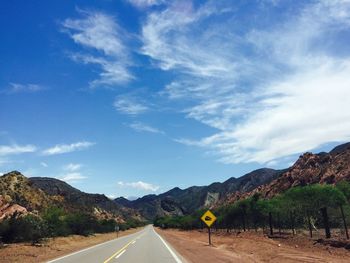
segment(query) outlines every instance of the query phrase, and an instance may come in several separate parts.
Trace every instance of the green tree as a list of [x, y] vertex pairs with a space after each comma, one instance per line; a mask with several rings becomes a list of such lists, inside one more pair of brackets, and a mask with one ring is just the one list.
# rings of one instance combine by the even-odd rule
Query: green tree
[[63, 209], [58, 207], [51, 207], [47, 209], [46, 209], [42, 216], [43, 220], [47, 221], [46, 222], [48, 227], [49, 235], [53, 237], [60, 236], [66, 236], [70, 234], [71, 233], [66, 220], [67, 215]]

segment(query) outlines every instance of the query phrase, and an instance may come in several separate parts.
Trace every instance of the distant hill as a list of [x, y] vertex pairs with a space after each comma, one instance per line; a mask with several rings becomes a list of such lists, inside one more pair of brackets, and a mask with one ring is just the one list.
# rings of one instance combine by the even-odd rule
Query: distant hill
[[119, 198], [114, 201], [137, 210], [147, 219], [153, 219], [158, 216], [188, 214], [198, 209], [208, 207], [217, 206], [233, 202], [239, 199], [258, 193], [263, 197], [268, 198], [287, 190], [292, 187], [318, 183], [325, 184], [334, 184], [342, 180], [350, 181], [350, 143], [346, 143], [336, 147], [328, 153], [323, 152], [318, 154], [308, 152], [300, 156], [294, 165], [289, 168], [282, 170], [276, 170], [265, 168], [256, 170], [241, 177], [237, 178], [233, 177], [222, 183], [217, 182], [207, 186], [194, 186], [184, 189], [174, 188], [169, 191], [159, 195], [148, 195], [133, 201], [124, 202]]
[[308, 153], [301, 155], [294, 165], [287, 169], [279, 170], [264, 168], [253, 171], [239, 178], [230, 178], [224, 182], [216, 182], [206, 186], [194, 186], [184, 189], [176, 187], [164, 193], [157, 195], [147, 195], [132, 201], [120, 197], [112, 201], [103, 194], [87, 194], [58, 179], [42, 177], [36, 177], [28, 178], [16, 171], [11, 172], [0, 177], [0, 219], [15, 212], [22, 213], [39, 213], [50, 206], [59, 206], [70, 211], [81, 211], [93, 214], [100, 218], [114, 218], [119, 221], [123, 221], [129, 218], [144, 219], [151, 220], [159, 216], [172, 215], [183, 215], [191, 213], [198, 209], [230, 203], [242, 198], [258, 193], [263, 197], [269, 198], [292, 187], [318, 183], [334, 184], [342, 180], [350, 181], [350, 142], [338, 146], [328, 153], [323, 152], [318, 154]]
[[[91, 194], [85, 193], [75, 188], [64, 182], [54, 178], [38, 177], [27, 178], [19, 172], [14, 171], [0, 177], [0, 191], [1, 203], [3, 207], [19, 207], [18, 209], [25, 212], [40, 213], [50, 206], [58, 206], [72, 212], [77, 211], [89, 213], [93, 214], [99, 218], [115, 218], [116, 220], [123, 221], [128, 218], [132, 217], [136, 218], [140, 218], [139, 214], [134, 210], [118, 204], [101, 194]], [[8, 214], [16, 211], [13, 208]], [[2, 216], [0, 208], [0, 217]]]
[[200, 208], [209, 207], [228, 194], [236, 192], [248, 192], [263, 184], [268, 183], [279, 176], [283, 171], [264, 168], [252, 172], [238, 178], [233, 178], [233, 177], [222, 183], [217, 182], [207, 186], [193, 186], [182, 190], [178, 187], [174, 188], [169, 191], [159, 195], [148, 195], [133, 201], [128, 201], [127, 203], [122, 199], [118, 198], [114, 200], [117, 203], [135, 209], [141, 213], [141, 215], [148, 219], [152, 219], [158, 216], [171, 215], [181, 215], [190, 213]]

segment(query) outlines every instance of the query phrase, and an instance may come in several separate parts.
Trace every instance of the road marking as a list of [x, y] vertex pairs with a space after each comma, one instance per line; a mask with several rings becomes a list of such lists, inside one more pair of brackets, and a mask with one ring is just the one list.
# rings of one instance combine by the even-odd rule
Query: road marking
[[115, 257], [116, 259], [119, 258], [122, 254], [126, 252], [125, 248], [122, 252]]
[[174, 252], [168, 245], [164, 240], [154, 229], [153, 227], [153, 230], [157, 236], [158, 236], [165, 246], [169, 251], [170, 253], [174, 258], [177, 263], [182, 263], [182, 262], [177, 256]]
[[134, 240], [131, 244], [137, 243], [136, 242], [136, 240]]
[[[61, 257], [45, 262], [48, 263], [52, 263], [60, 260], [80, 253], [97, 247], [110, 243], [115, 241], [124, 239], [130, 236], [128, 235], [126, 236], [125, 236], [111, 240], [95, 245], [81, 250], [77, 251]], [[135, 234], [138, 233], [137, 231]], [[144, 230], [139, 231], [140, 232]], [[132, 233], [131, 235], [133, 235]]]
[[143, 234], [144, 236], [144, 233], [140, 234], [139, 236], [128, 243], [126, 245], [116, 252], [110, 257], [106, 260], [105, 259], [104, 263], [108, 263], [110, 261], [114, 258], [116, 258], [116, 257], [120, 252], [121, 254], [125, 252], [126, 251], [122, 252], [124, 249], [125, 251], [127, 247], [132, 244], [136, 242], [136, 239], [140, 238]]

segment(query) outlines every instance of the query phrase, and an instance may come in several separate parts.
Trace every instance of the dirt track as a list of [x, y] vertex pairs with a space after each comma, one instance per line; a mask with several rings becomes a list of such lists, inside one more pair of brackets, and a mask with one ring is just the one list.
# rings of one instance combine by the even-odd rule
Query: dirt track
[[305, 237], [301, 237], [282, 239], [271, 239], [263, 235], [254, 232], [235, 234], [218, 233], [212, 234], [212, 238], [213, 246], [208, 246], [208, 236], [206, 232], [192, 231], [166, 230], [162, 230], [158, 229], [159, 233], [182, 255], [190, 262], [196, 263], [203, 262], [291, 262], [350, 262], [350, 251], [343, 248], [335, 248], [322, 245], [314, 245], [314, 242]]

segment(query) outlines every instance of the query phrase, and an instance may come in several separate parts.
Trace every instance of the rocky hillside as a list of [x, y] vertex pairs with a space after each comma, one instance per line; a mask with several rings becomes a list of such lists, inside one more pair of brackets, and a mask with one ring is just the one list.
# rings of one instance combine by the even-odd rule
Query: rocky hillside
[[123, 221], [131, 217], [140, 218], [139, 214], [132, 209], [120, 205], [111, 200], [104, 195], [98, 194], [91, 194], [85, 193], [73, 187], [62, 181], [53, 178], [37, 177], [27, 178], [19, 172], [13, 171], [0, 177], [0, 218], [5, 215], [10, 215], [15, 211], [25, 213], [29, 212], [34, 213], [40, 213], [50, 206], [57, 206], [62, 207], [68, 211], [73, 212], [79, 211], [93, 214], [100, 218], [114, 218], [120, 221]]
[[279, 176], [283, 171], [264, 168], [252, 172], [238, 178], [233, 178], [233, 177], [222, 183], [217, 182], [207, 186], [193, 186], [183, 190], [177, 187], [169, 191], [159, 195], [148, 195], [133, 201], [126, 202], [124, 199], [119, 198], [114, 201], [118, 203], [129, 207], [135, 209], [141, 213], [141, 215], [148, 219], [152, 219], [158, 216], [171, 215], [181, 215], [190, 213], [198, 209], [211, 206], [220, 199], [231, 193], [238, 192], [248, 192], [263, 184], [270, 182]]
[[272, 197], [279, 193], [283, 192], [292, 187], [301, 186], [318, 183], [325, 184], [334, 184], [340, 181], [345, 180], [350, 181], [350, 143], [346, 143], [338, 146], [328, 153], [323, 152], [318, 154], [315, 154], [308, 152], [300, 156], [293, 166], [292, 166], [283, 173], [276, 179], [267, 184], [262, 185], [250, 192], [244, 193], [236, 193], [229, 195], [226, 201], [231, 202], [243, 197], [258, 193], [267, 198]]
[[29, 211], [41, 210], [55, 203], [57, 198], [51, 198], [42, 191], [37, 189], [33, 188], [28, 178], [27, 178], [17, 171], [13, 171], [0, 177], [0, 194], [7, 203], [12, 204], [18, 204], [24, 207]]

